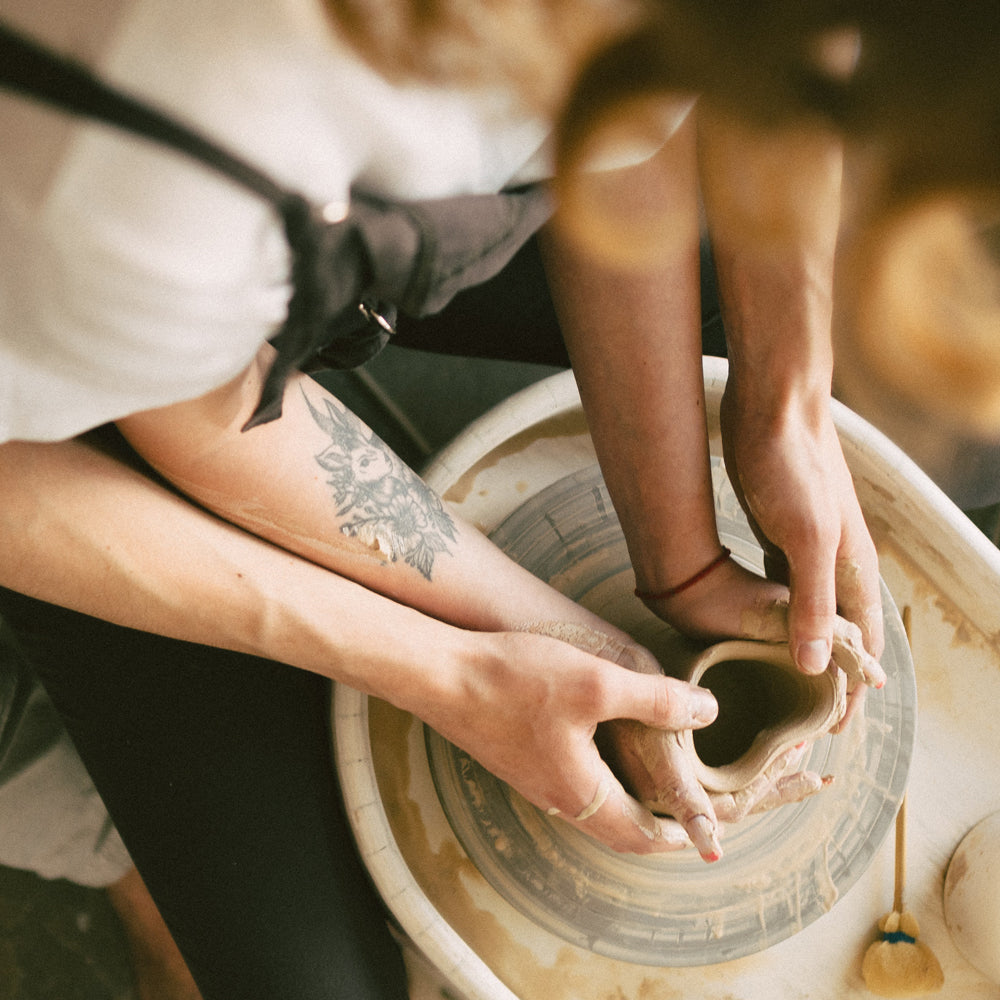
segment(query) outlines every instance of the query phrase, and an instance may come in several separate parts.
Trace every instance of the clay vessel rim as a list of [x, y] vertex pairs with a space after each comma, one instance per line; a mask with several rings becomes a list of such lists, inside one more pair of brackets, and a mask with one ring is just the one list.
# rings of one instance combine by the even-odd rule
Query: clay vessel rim
[[713, 792], [729, 793], [742, 790], [783, 753], [802, 742], [814, 740], [827, 733], [838, 720], [843, 710], [842, 684], [834, 667], [817, 675], [803, 674], [794, 664], [787, 643], [773, 643], [748, 640], [729, 640], [712, 645], [696, 656], [682, 676], [695, 685], [710, 668], [726, 662], [750, 660], [775, 666], [794, 676], [798, 682], [797, 690], [810, 693], [809, 705], [778, 725], [765, 727], [758, 732], [747, 751], [732, 763], [716, 767], [705, 764], [698, 756], [692, 730], [686, 730], [679, 734], [679, 741], [690, 756], [696, 776], [705, 788]]

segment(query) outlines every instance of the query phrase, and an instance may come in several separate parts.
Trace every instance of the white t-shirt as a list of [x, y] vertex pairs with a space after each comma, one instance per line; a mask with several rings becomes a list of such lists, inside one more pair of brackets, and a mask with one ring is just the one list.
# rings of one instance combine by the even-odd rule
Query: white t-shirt
[[[288, 296], [287, 250], [279, 223], [268, 205], [197, 163], [107, 127], [84, 124], [0, 90], [0, 315], [0, 440], [58, 440], [135, 411], [199, 396], [241, 372], [283, 317]], [[0, 17], [44, 40], [89, 60], [105, 78], [184, 119], [276, 177], [321, 202], [344, 200], [353, 182], [389, 196], [415, 198], [497, 191], [537, 158], [547, 136], [547, 124], [506, 110], [499, 97], [387, 84], [333, 37], [315, 0], [118, 0], [117, 9], [84, 19], [69, 0], [0, 0]]]

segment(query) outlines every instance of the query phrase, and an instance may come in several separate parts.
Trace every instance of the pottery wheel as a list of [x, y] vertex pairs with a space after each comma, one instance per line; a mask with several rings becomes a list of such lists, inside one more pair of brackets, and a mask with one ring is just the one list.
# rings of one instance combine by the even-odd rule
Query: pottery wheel
[[[841, 735], [817, 740], [802, 767], [836, 777], [833, 785], [811, 799], [748, 818], [724, 831], [724, 859], [708, 866], [692, 850], [647, 857], [617, 854], [531, 805], [461, 751], [426, 729], [428, 759], [439, 799], [457, 839], [492, 888], [534, 922], [568, 942], [608, 957], [651, 966], [709, 965], [758, 952], [794, 934], [824, 914], [862, 875], [887, 835], [904, 792], [915, 735], [916, 688], [908, 646], [896, 608], [883, 585], [886, 634], [886, 688], [869, 692], [864, 710]], [[516, 561], [651, 648], [667, 663], [672, 645], [684, 642], [631, 595], [634, 579], [620, 527], [598, 467], [563, 478], [525, 503], [495, 529], [490, 537]], [[760, 571], [761, 553], [718, 461], [713, 467], [720, 537], [743, 564]]]

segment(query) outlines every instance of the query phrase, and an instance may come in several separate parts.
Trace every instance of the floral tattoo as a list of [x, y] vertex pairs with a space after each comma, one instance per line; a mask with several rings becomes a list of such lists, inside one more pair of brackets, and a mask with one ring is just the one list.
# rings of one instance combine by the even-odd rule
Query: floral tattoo
[[401, 559], [430, 581], [434, 561], [438, 553], [448, 553], [448, 543], [456, 540], [454, 523], [435, 494], [371, 431], [349, 413], [327, 399], [322, 400], [326, 411], [321, 413], [306, 396], [306, 401], [315, 422], [329, 436], [330, 444], [314, 457], [327, 474], [338, 516], [346, 519], [340, 529], [343, 534], [356, 538], [380, 552], [392, 563]]

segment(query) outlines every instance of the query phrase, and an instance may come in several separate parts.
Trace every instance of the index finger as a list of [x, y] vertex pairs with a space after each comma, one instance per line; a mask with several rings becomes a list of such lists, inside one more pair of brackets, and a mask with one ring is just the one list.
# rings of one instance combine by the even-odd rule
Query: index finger
[[691, 843], [681, 824], [670, 818], [658, 817], [627, 793], [608, 768], [604, 770], [592, 803], [576, 816], [562, 816], [565, 820], [589, 836], [621, 853], [647, 854], [669, 852], [686, 848]]
[[684, 824], [672, 816], [659, 816], [626, 792], [607, 766], [603, 764], [603, 773], [592, 803], [575, 817], [563, 817], [587, 835], [620, 852], [641, 854], [669, 852], [685, 848], [693, 842], [705, 861], [716, 861], [722, 856], [716, 832], [717, 826], [712, 807], [705, 794], [704, 807], [712, 818], [701, 812], [688, 818]]
[[871, 543], [864, 552], [844, 556], [838, 559], [836, 567], [836, 584], [838, 601], [842, 616], [859, 627], [865, 649], [876, 659], [880, 658], [884, 649], [884, 623], [877, 553]]
[[653, 728], [673, 731], [702, 728], [716, 720], [718, 713], [718, 702], [709, 690], [672, 677], [638, 674], [622, 670], [617, 674], [605, 678], [607, 685], [602, 722], [614, 719], [633, 719]]

